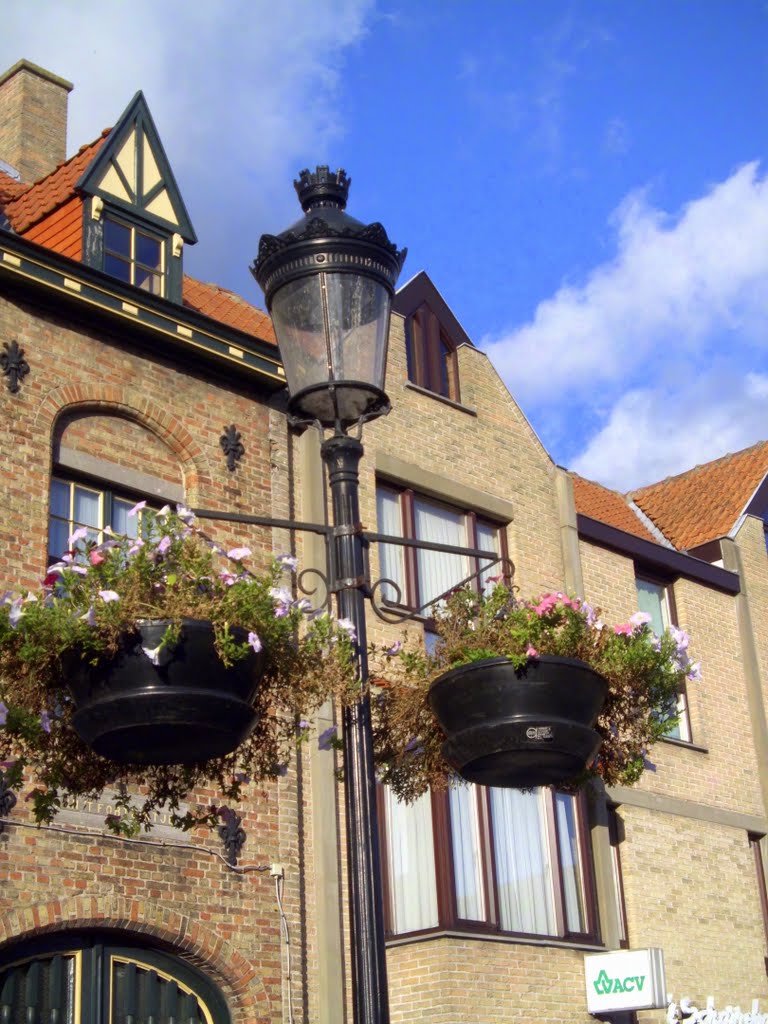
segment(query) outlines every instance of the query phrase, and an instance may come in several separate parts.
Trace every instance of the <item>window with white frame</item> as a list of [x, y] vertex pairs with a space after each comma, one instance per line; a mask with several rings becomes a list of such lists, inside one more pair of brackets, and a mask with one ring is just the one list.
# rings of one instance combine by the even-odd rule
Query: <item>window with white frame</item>
[[[671, 587], [665, 583], [637, 575], [636, 580], [637, 599], [639, 610], [650, 615], [650, 626], [655, 633], [660, 635], [670, 626], [675, 624], [674, 598]], [[684, 687], [678, 693], [676, 706], [668, 712], [668, 717], [677, 717], [677, 724], [670, 727], [666, 734], [667, 738], [680, 740], [684, 742], [691, 742], [691, 733], [686, 691]]]
[[[474, 548], [492, 553], [497, 557], [505, 555], [505, 536], [501, 526], [471, 510], [460, 509], [421, 495], [410, 489], [380, 483], [377, 487], [377, 515], [379, 531], [387, 535], [459, 547]], [[379, 544], [380, 576], [393, 581], [399, 587], [401, 603], [427, 616], [431, 603], [471, 575], [479, 572], [477, 586], [484, 587], [490, 578], [501, 573], [499, 563], [458, 554], [410, 548], [392, 544]], [[397, 595], [393, 587], [386, 587], [384, 593], [387, 600], [396, 601]]]
[[55, 475], [51, 480], [50, 491], [48, 557], [50, 562], [57, 561], [69, 546], [68, 538], [79, 528], [87, 528], [87, 540], [101, 543], [104, 539], [105, 528], [110, 527], [115, 533], [136, 537], [148, 530], [151, 512], [144, 510], [135, 516], [128, 516], [129, 511], [137, 504], [137, 498], [117, 493], [108, 488]]
[[442, 793], [428, 793], [410, 805], [399, 802], [387, 788], [381, 791], [388, 932], [393, 935], [452, 928], [593, 942], [597, 936], [597, 918], [583, 798], [542, 788], [528, 791], [457, 785]]

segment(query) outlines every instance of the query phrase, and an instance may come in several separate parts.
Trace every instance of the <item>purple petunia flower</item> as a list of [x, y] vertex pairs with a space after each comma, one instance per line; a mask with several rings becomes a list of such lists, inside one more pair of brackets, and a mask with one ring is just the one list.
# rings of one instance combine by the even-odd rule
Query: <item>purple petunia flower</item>
[[157, 546], [157, 554], [164, 554], [169, 548], [172, 542], [170, 537], [164, 535], [161, 539]]
[[277, 563], [285, 569], [295, 573], [298, 565], [298, 558], [289, 554], [282, 554], [276, 557]]
[[114, 602], [120, 600], [120, 595], [112, 590], [100, 590], [98, 593], [102, 600], [106, 603]]
[[259, 637], [255, 632], [251, 631], [248, 635], [247, 641], [256, 654], [262, 650], [262, 643]]
[[68, 538], [68, 547], [73, 548], [78, 541], [86, 539], [88, 535], [88, 531], [86, 527], [80, 527], [73, 532]]
[[8, 714], [8, 708], [6, 704], [2, 701], [0, 701], [0, 726], [5, 725], [7, 720]]
[[40, 717], [40, 723], [41, 727], [45, 732], [50, 733], [51, 729], [51, 714], [46, 710], [42, 710]]
[[385, 653], [389, 656], [394, 656], [401, 650], [402, 646], [402, 641], [397, 640], [394, 644], [385, 650]]
[[136, 516], [140, 510], [144, 509], [147, 503], [145, 499], [136, 504], [133, 508], [128, 511], [127, 515], [130, 517]]
[[227, 557], [235, 561], [240, 561], [251, 556], [252, 552], [248, 547], [236, 547], [227, 552]]
[[353, 642], [356, 640], [356, 629], [354, 623], [348, 618], [337, 619], [337, 627], [347, 633]]
[[332, 749], [337, 737], [337, 726], [332, 726], [322, 732], [318, 737], [318, 748], [321, 750], [328, 750]]
[[81, 615], [81, 619], [86, 622], [90, 626], [96, 626], [97, 622], [95, 614], [95, 610], [92, 605], [85, 614]]

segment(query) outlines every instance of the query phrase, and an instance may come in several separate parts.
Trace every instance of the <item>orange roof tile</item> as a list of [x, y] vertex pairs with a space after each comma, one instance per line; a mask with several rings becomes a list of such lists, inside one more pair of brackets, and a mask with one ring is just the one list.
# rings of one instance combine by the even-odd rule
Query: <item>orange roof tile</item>
[[677, 548], [685, 550], [728, 534], [768, 471], [768, 442], [763, 441], [748, 448], [694, 468], [684, 473], [632, 492], [631, 498]]
[[0, 204], [4, 203], [16, 198], [30, 186], [16, 180], [5, 172], [0, 169]]
[[27, 188], [16, 198], [7, 203], [4, 211], [13, 230], [22, 235], [31, 227], [69, 200], [75, 195], [75, 185], [83, 173], [98, 153], [111, 129], [105, 129], [101, 136], [93, 142], [81, 148], [74, 156], [60, 164], [48, 175]]
[[232, 291], [215, 284], [203, 282], [185, 275], [183, 283], [183, 301], [184, 305], [229, 326], [255, 336], [272, 344], [277, 344], [271, 319], [266, 313], [254, 306]]
[[575, 503], [577, 512], [623, 531], [653, 542], [658, 542], [656, 537], [646, 528], [621, 494], [572, 473]]

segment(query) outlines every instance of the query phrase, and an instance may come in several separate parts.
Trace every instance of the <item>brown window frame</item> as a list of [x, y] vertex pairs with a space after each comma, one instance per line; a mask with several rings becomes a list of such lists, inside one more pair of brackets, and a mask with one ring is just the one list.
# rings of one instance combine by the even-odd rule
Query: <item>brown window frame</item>
[[460, 399], [456, 345], [428, 304], [424, 304], [407, 318], [405, 326], [408, 378], [415, 385], [458, 403]]
[[538, 941], [566, 942], [578, 945], [600, 944], [600, 937], [594, 863], [589, 836], [589, 814], [588, 803], [584, 794], [562, 794], [573, 797], [576, 809], [578, 846], [582, 876], [586, 929], [583, 933], [568, 930], [565, 907], [565, 893], [555, 801], [558, 791], [550, 787], [546, 789], [545, 820], [552, 865], [553, 904], [557, 931], [552, 934], [508, 930], [501, 928], [495, 856], [494, 829], [488, 787], [474, 787], [480, 831], [480, 850], [485, 920], [462, 919], [458, 916], [452, 842], [450, 805], [448, 791], [430, 792], [438, 921], [436, 926], [408, 932], [394, 932], [392, 924], [392, 883], [389, 877], [388, 846], [388, 827], [384, 789], [381, 785], [378, 789], [378, 813], [380, 824], [380, 844], [385, 912], [385, 931], [387, 939], [434, 934], [452, 930], [481, 935], [491, 934], [511, 939], [534, 939]]
[[[505, 523], [482, 514], [471, 508], [462, 507], [385, 480], [376, 480], [377, 493], [380, 489], [397, 495], [400, 507], [402, 539], [416, 540], [415, 513], [415, 501], [420, 500], [465, 518], [467, 536], [466, 547], [484, 550], [478, 539], [478, 524], [495, 530], [498, 540], [498, 557], [503, 560], [498, 565], [499, 574], [508, 563], [508, 550]], [[425, 607], [421, 599], [419, 580], [417, 549], [410, 547], [402, 547], [403, 559], [403, 580], [404, 584], [401, 604], [405, 608], [417, 613]], [[470, 558], [470, 573], [480, 572], [480, 558]], [[479, 590], [479, 580], [475, 577], [471, 585]]]

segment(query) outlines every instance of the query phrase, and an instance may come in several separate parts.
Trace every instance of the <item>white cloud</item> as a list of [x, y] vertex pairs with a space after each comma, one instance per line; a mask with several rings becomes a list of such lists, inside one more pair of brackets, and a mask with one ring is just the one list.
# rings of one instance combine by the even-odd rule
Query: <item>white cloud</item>
[[[243, 294], [257, 298], [256, 286], [248, 283], [244, 267], [255, 252], [261, 231], [278, 229], [300, 213], [290, 183], [307, 153], [326, 159], [330, 145], [344, 133], [338, 91], [345, 52], [364, 38], [376, 0], [280, 0], [233, 0], [221, 5], [148, 0], [35, 0], [5, 0], [0, 45], [0, 71], [24, 57], [72, 81], [69, 136], [72, 150], [96, 137], [101, 129], [114, 123], [138, 89], [143, 89], [210, 265], [216, 266], [216, 280], [228, 281], [228, 263], [241, 269]], [[187, 263], [193, 268], [199, 255], [193, 250]]]
[[604, 427], [590, 440], [585, 449], [570, 466], [581, 475], [622, 491], [646, 485], [731, 452], [737, 451], [766, 436], [766, 398], [768, 394], [768, 374], [733, 372], [723, 360], [710, 371], [672, 390], [645, 388], [630, 390], [615, 403]]
[[765, 345], [768, 336], [768, 177], [759, 175], [757, 163], [749, 163], [691, 203], [675, 219], [650, 206], [641, 192], [631, 194], [613, 217], [618, 253], [612, 261], [596, 267], [582, 285], [563, 285], [553, 297], [540, 303], [531, 322], [496, 338], [486, 338], [482, 344], [517, 397], [526, 402], [552, 401], [602, 387], [605, 398], [624, 389], [628, 381], [639, 383], [671, 353], [700, 354], [715, 345], [723, 332], [738, 332], [740, 344]]

